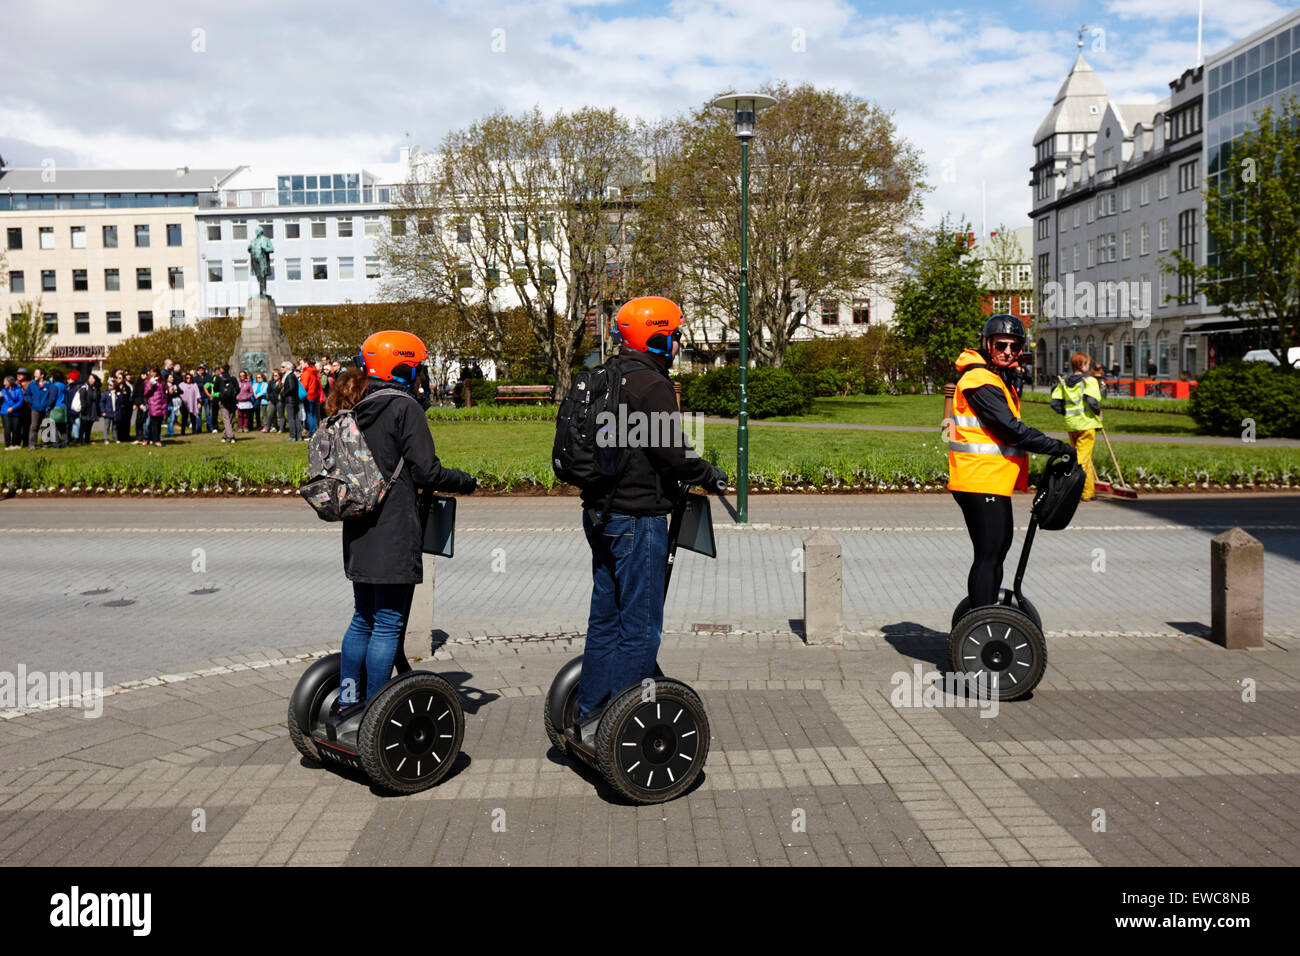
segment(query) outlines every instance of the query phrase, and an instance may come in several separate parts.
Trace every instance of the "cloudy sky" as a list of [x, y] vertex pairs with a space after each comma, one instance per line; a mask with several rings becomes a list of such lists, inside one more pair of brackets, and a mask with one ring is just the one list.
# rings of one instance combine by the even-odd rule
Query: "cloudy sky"
[[[1167, 83], [1196, 62], [1197, 0], [980, 0], [962, 5], [903, 0], [683, 0], [674, 3], [604, 0], [355, 3], [230, 0], [200, 4], [151, 0], [126, 3], [7, 0], [4, 21], [5, 84], [0, 89], [0, 152], [9, 166], [37, 166], [49, 158], [61, 166], [252, 166], [261, 174], [334, 171], [393, 161], [404, 142], [432, 148], [447, 131], [495, 109], [569, 109], [590, 103], [645, 117], [676, 114], [723, 92], [779, 79], [849, 91], [895, 111], [900, 131], [922, 149], [934, 188], [927, 203], [927, 221], [947, 211], [964, 215], [980, 228], [982, 188], [986, 185], [989, 226], [1027, 224], [1031, 138], [1075, 57], [1076, 30], [1086, 23], [1084, 53], [1118, 102], [1153, 102], [1168, 94]], [[1271, 0], [1205, 0], [1204, 49], [1207, 56], [1283, 15], [1296, 4]]]

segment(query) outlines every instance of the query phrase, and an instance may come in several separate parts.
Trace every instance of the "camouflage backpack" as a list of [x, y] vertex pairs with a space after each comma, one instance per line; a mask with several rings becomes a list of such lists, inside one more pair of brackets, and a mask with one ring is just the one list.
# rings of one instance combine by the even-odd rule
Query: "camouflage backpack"
[[[391, 478], [385, 479], [365, 441], [364, 435], [354, 416], [355, 408], [340, 411], [323, 422], [310, 439], [308, 451], [310, 479], [298, 491], [323, 520], [336, 521], [364, 516], [378, 509], [405, 465], [400, 458]], [[377, 392], [362, 399], [357, 405], [378, 395], [390, 392]], [[398, 393], [414, 401], [413, 397], [403, 391]]]

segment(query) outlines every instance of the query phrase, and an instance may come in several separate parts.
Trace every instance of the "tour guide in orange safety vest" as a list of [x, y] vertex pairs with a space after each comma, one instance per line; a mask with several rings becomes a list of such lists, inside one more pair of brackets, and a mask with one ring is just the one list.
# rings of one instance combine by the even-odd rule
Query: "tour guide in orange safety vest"
[[967, 580], [967, 595], [973, 608], [996, 603], [1013, 531], [1011, 496], [1014, 489], [1027, 490], [1027, 459], [1029, 452], [1058, 456], [1069, 462], [1075, 457], [1071, 446], [1026, 425], [1020, 418], [1020, 396], [1013, 384], [1019, 372], [1017, 360], [1027, 339], [1023, 325], [1014, 315], [1003, 314], [992, 316], [984, 326], [979, 349], [965, 349], [957, 359], [958, 378], [953, 399], [951, 423], [948, 433], [949, 490], [961, 508], [973, 546], [973, 563]]

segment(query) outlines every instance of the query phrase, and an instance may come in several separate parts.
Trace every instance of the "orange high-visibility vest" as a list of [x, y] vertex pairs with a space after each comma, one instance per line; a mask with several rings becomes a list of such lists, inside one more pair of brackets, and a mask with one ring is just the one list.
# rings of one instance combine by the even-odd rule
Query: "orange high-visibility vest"
[[1014, 416], [1019, 417], [1020, 403], [1018, 395], [984, 361], [978, 351], [967, 348], [957, 360], [959, 376], [953, 402], [952, 426], [948, 440], [949, 474], [948, 488], [953, 491], [974, 492], [1010, 496], [1014, 489], [1027, 490], [1027, 454], [1018, 448], [1001, 445], [986, 429], [966, 399], [963, 390], [994, 384], [1002, 391]]

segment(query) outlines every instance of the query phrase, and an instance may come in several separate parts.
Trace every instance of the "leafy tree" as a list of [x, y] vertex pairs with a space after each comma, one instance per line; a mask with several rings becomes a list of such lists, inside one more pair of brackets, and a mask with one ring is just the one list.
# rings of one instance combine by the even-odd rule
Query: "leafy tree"
[[44, 319], [40, 301], [25, 300], [20, 303], [20, 312], [10, 318], [0, 336], [0, 349], [8, 358], [20, 362], [32, 362], [38, 355], [47, 354], [54, 336], [45, 330]]
[[1300, 101], [1289, 95], [1276, 115], [1271, 107], [1257, 112], [1243, 136], [1225, 145], [1220, 156], [1221, 177], [1210, 180], [1204, 194], [1205, 224], [1208, 238], [1206, 264], [1201, 266], [1176, 249], [1168, 259], [1183, 281], [1189, 282], [1225, 315], [1238, 319], [1251, 330], [1262, 347], [1267, 347], [1285, 368], [1287, 349], [1300, 341]]
[[[750, 149], [749, 261], [750, 349], [758, 365], [780, 366], [793, 336], [821, 298], [849, 298], [891, 274], [903, 238], [919, 211], [925, 184], [918, 150], [899, 136], [889, 113], [850, 94], [782, 83], [764, 89], [778, 104], [762, 113]], [[654, 183], [639, 210], [633, 265], [640, 291], [678, 296], [696, 316], [720, 320], [726, 337], [737, 339], [740, 268], [740, 145], [734, 135], [733, 116], [706, 104], [642, 136], [643, 153], [653, 162]], [[708, 325], [696, 320], [687, 328], [697, 344]]]
[[146, 334], [132, 336], [120, 341], [110, 349], [104, 363], [107, 369], [124, 368], [133, 372], [154, 366], [162, 367], [166, 359], [171, 359], [186, 369], [196, 368], [200, 364], [206, 364], [210, 370], [229, 360], [239, 334], [240, 319], [232, 317], [211, 317], [180, 328], [165, 327]]
[[985, 290], [981, 281], [982, 264], [978, 258], [969, 254], [967, 235], [970, 227], [964, 220], [953, 227], [946, 216], [936, 228], [912, 247], [910, 273], [900, 286], [894, 312], [895, 330], [905, 344], [921, 349], [925, 356], [924, 366], [926, 377], [932, 382], [947, 381], [953, 376], [955, 361], [964, 348], [975, 347], [986, 318], [982, 306]]

